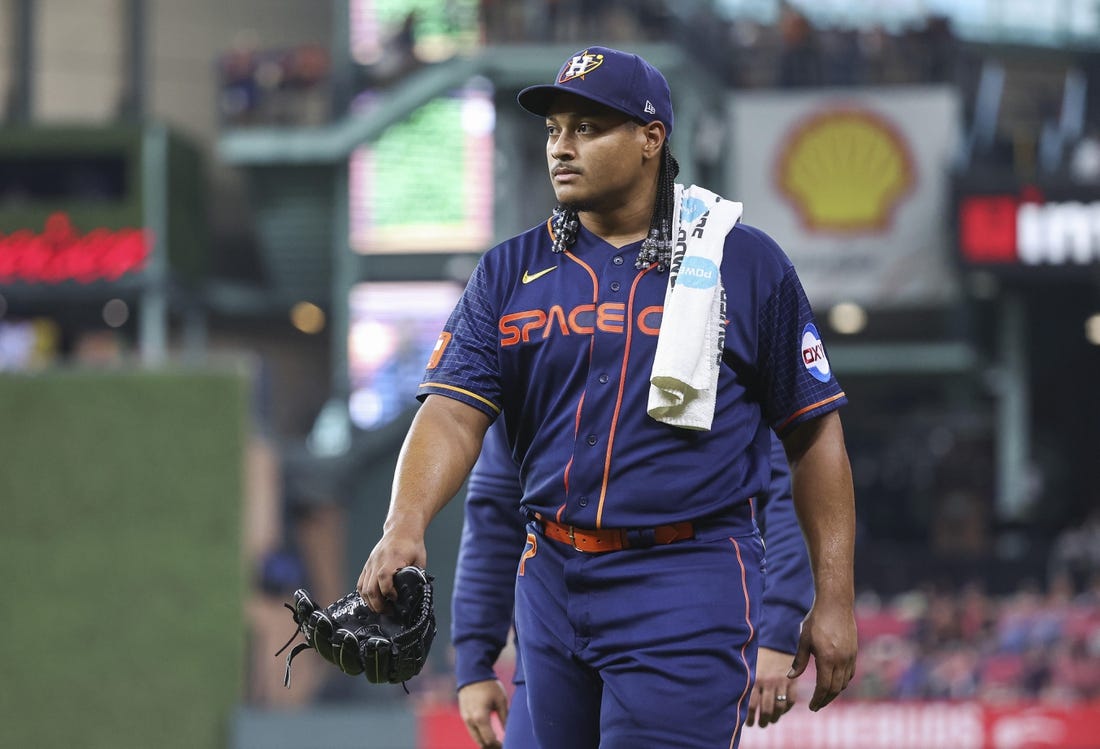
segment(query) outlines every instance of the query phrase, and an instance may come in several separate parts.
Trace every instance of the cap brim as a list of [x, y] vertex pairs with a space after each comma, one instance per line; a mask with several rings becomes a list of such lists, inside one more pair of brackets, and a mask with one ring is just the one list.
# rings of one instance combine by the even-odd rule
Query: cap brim
[[518, 103], [526, 110], [535, 115], [544, 116], [548, 113], [552, 98], [565, 89], [549, 84], [532, 85], [522, 90], [517, 96]]
[[521, 107], [534, 115], [546, 116], [555, 97], [560, 94], [570, 94], [605, 106], [634, 118], [637, 116], [624, 109], [618, 104], [600, 97], [590, 95], [569, 87], [552, 84], [541, 84], [528, 87], [520, 91], [516, 98]]

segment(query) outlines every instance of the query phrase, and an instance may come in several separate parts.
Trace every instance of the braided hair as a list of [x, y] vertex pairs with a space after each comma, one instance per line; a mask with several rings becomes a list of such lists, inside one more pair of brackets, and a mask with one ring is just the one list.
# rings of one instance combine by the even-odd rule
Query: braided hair
[[[643, 242], [635, 262], [636, 268], [642, 269], [656, 262], [658, 272], [666, 271], [670, 264], [674, 240], [672, 225], [675, 195], [674, 181], [679, 172], [679, 165], [666, 141], [662, 147], [661, 164], [658, 176], [656, 196], [648, 235]], [[554, 209], [551, 221], [553, 240], [552, 250], [556, 253], [566, 252], [575, 244], [580, 224], [576, 208], [559, 203]]]

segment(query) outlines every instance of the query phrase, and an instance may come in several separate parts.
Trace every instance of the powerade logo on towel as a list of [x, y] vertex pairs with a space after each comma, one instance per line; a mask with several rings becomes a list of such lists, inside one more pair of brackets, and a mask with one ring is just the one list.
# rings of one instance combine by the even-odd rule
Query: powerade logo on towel
[[697, 256], [686, 256], [683, 261], [678, 273], [677, 283], [689, 288], [702, 289], [713, 288], [717, 283], [719, 270], [716, 265], [708, 259]]
[[681, 223], [685, 223], [689, 224], [693, 223], [708, 210], [707, 206], [702, 200], [692, 197], [687, 197], [682, 200], [681, 204], [680, 217]]
[[807, 324], [804, 328], [801, 341], [801, 354], [803, 363], [809, 373], [818, 380], [822, 382], [828, 382], [830, 378], [830, 366], [826, 356], [821, 338], [817, 329], [813, 324]]

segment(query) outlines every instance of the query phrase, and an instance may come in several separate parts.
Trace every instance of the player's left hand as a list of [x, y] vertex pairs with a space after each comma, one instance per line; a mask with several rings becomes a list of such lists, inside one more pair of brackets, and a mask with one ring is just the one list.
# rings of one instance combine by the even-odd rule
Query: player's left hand
[[747, 721], [747, 726], [753, 726], [759, 716], [758, 724], [762, 728], [778, 721], [797, 701], [797, 681], [787, 677], [792, 660], [791, 654], [762, 647], [758, 651], [755, 682], [750, 698]]
[[788, 676], [795, 679], [804, 672], [812, 654], [814, 658], [817, 677], [815, 689], [808, 706], [813, 711], [820, 710], [836, 698], [847, 686], [854, 674], [858, 646], [856, 623], [852, 607], [822, 601], [819, 596], [803, 623], [798, 650]]
[[502, 726], [506, 723], [508, 710], [508, 697], [502, 684], [497, 678], [464, 685], [458, 692], [459, 711], [471, 736], [482, 749], [501, 749], [502, 741], [493, 726], [491, 719], [494, 712], [498, 717]]

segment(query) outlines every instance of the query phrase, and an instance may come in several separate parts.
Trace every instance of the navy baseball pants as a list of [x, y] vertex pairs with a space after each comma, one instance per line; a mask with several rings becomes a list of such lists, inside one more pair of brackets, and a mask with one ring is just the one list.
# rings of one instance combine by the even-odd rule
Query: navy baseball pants
[[537, 549], [528, 541], [516, 586], [516, 628], [523, 659], [531, 724], [539, 746], [552, 749], [631, 749], [662, 746], [705, 749], [737, 747], [750, 696], [757, 650], [756, 628], [763, 584], [763, 545], [751, 519], [697, 528], [696, 538], [665, 545], [592, 554], [543, 536], [534, 523], [527, 528], [537, 541]]

